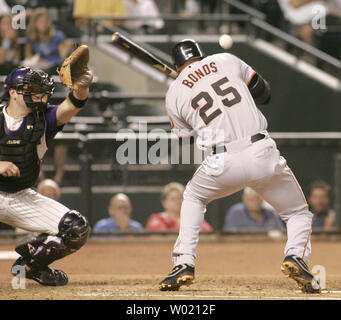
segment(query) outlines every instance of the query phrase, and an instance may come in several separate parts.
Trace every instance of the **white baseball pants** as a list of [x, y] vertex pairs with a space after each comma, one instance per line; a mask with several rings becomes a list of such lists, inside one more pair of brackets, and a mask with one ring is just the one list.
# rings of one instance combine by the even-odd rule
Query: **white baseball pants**
[[275, 141], [266, 133], [267, 137], [252, 144], [250, 138], [226, 144], [227, 152], [208, 156], [188, 183], [185, 190], [181, 211], [179, 235], [173, 250], [172, 257], [174, 265], [186, 263], [195, 266], [196, 248], [199, 238], [199, 232], [206, 210], [206, 206], [210, 201], [227, 196], [239, 191], [248, 186], [255, 190], [263, 199], [273, 206], [287, 226], [287, 241], [284, 252], [285, 255], [295, 254], [301, 257], [308, 263], [308, 258], [311, 251], [310, 237], [313, 215], [309, 210], [305, 197], [295, 177], [278, 150]]
[[28, 188], [15, 193], [0, 192], [0, 221], [9, 225], [29, 231], [33, 232], [46, 233], [51, 235], [55, 235], [59, 232], [58, 225], [61, 219], [70, 209], [59, 203], [38, 193], [32, 189]]

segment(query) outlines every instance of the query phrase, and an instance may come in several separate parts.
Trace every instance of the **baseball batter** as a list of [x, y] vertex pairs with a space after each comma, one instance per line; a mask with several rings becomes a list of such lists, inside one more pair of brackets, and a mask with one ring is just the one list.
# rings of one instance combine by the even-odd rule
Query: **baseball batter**
[[256, 105], [266, 104], [270, 99], [270, 87], [266, 80], [243, 61], [231, 54], [223, 53], [204, 57], [199, 45], [194, 40], [186, 39], [175, 45], [172, 51], [173, 62], [178, 72], [178, 77], [171, 85], [166, 96], [166, 107], [172, 127], [180, 137], [192, 135], [194, 131], [198, 133], [201, 148], [212, 150], [187, 184], [181, 209], [180, 228], [179, 235], [174, 247], [172, 255], [174, 267], [168, 276], [159, 285], [160, 290], [178, 290], [181, 285], [188, 285], [193, 282], [197, 243], [207, 204], [213, 200], [227, 196], [241, 190], [247, 186], [253, 188], [261, 197], [272, 205], [286, 223], [288, 239], [285, 248], [285, 257], [281, 267], [282, 272], [296, 281], [303, 292], [320, 292], [319, 284], [308, 270], [308, 258], [311, 251], [310, 237], [313, 215], [308, 209], [307, 203], [298, 182], [267, 131], [267, 120]]
[[[13, 70], [7, 77], [5, 81], [5, 91], [2, 99], [9, 100], [2, 108], [0, 112], [0, 221], [34, 233], [22, 239], [15, 249], [20, 256], [13, 266], [23, 266], [26, 278], [34, 280], [43, 285], [56, 286], [66, 285], [69, 281], [67, 276], [62, 270], [55, 270], [47, 266], [54, 261], [72, 253], [81, 248], [86, 242], [90, 229], [88, 222], [78, 211], [72, 210], [57, 202], [41, 195], [32, 189], [36, 182], [39, 175], [41, 160], [51, 141], [54, 137], [72, 117], [76, 115], [87, 99], [89, 88], [93, 78], [91, 70], [83, 69], [77, 81], [78, 89], [70, 92], [67, 98], [58, 106], [47, 104], [54, 90], [54, 83], [45, 72], [25, 67], [20, 67]], [[16, 275], [20, 268], [12, 268], [12, 275]]]

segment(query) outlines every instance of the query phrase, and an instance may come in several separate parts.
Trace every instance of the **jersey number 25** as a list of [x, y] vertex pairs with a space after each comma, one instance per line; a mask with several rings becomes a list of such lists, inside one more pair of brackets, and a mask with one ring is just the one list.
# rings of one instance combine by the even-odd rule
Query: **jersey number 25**
[[[214, 101], [208, 92], [202, 91], [192, 99], [191, 104], [192, 108], [196, 111], [199, 107], [199, 114], [203, 121], [207, 125], [214, 119], [219, 116], [223, 111], [219, 108], [218, 108], [207, 116], [207, 112], [213, 105]], [[223, 85], [229, 82], [228, 78], [224, 77], [211, 85], [216, 94], [223, 97], [222, 102], [225, 107], [231, 107], [241, 101], [241, 97], [237, 90], [232, 86], [222, 89]], [[200, 100], [204, 99], [204, 105], [200, 106], [203, 102]], [[234, 97], [227, 97], [230, 93]]]

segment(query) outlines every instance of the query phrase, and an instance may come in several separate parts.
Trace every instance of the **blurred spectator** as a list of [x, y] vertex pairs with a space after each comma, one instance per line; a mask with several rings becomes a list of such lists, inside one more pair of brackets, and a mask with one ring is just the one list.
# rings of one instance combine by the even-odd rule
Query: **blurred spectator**
[[[326, 14], [327, 21], [327, 25], [331, 23], [335, 25], [335, 21], [339, 20], [341, 16], [341, 0], [319, 0], [321, 1], [313, 0], [278, 0], [280, 6], [287, 21], [289, 21], [291, 25], [290, 28], [291, 33], [305, 42], [311, 45], [315, 45], [314, 40], [314, 31], [312, 27], [312, 23], [313, 19], [317, 19], [318, 15], [317, 8], [323, 8], [323, 10]], [[325, 30], [315, 30], [318, 31], [327, 31]]]
[[308, 200], [310, 207], [311, 211], [314, 215], [313, 224], [313, 229], [320, 229], [322, 228], [327, 229], [335, 226], [335, 218], [336, 218], [334, 210], [332, 210], [330, 206], [331, 188], [329, 184], [323, 181], [315, 181], [310, 185], [309, 190], [309, 195]]
[[20, 50], [19, 46], [17, 42], [17, 32], [12, 27], [12, 16], [9, 14], [4, 14], [0, 16], [0, 41], [1, 45], [0, 50], [0, 74], [7, 74], [13, 70], [20, 62]]
[[27, 29], [27, 43], [25, 49], [25, 59], [24, 64], [35, 68], [41, 68], [48, 73], [56, 73], [56, 68], [61, 65], [62, 62], [71, 51], [73, 47], [73, 42], [65, 37], [64, 32], [55, 29], [45, 8], [37, 8], [31, 13]]
[[330, 15], [341, 18], [341, 0], [327, 0], [327, 2], [329, 10]]
[[142, 231], [143, 227], [140, 223], [136, 221], [131, 219], [132, 206], [129, 197], [123, 193], [119, 193], [111, 198], [110, 203], [108, 208], [109, 218], [105, 218], [98, 221], [95, 225], [93, 229], [94, 232], [104, 232], [127, 231]]
[[[179, 183], [173, 182], [166, 185], [163, 190], [161, 196], [161, 201], [164, 208], [164, 212], [151, 214], [147, 222], [146, 226], [146, 230], [163, 231], [174, 231], [179, 230], [180, 224], [180, 215], [181, 207], [183, 199], [184, 186]], [[214, 230], [204, 219], [201, 229], [202, 232], [209, 232]]]
[[225, 217], [224, 231], [247, 231], [256, 230], [261, 231], [278, 230], [282, 230], [286, 227], [276, 212], [270, 209], [263, 206], [263, 199], [251, 188], [248, 187], [244, 189], [242, 197], [243, 202], [233, 205], [228, 211]]
[[[123, 0], [99, 0], [74, 0], [73, 12], [73, 16], [76, 20], [77, 24], [82, 28], [87, 28], [89, 25], [89, 19], [97, 17], [109, 17], [107, 18], [116, 17], [124, 17], [126, 14], [126, 10], [123, 3]], [[105, 22], [120, 25], [121, 22], [110, 20]]]
[[[31, 12], [27, 30], [27, 43], [25, 49], [25, 59], [24, 64], [36, 68], [40, 68], [44, 70], [48, 73], [56, 74], [56, 70], [57, 68], [71, 51], [73, 47], [73, 42], [65, 37], [64, 32], [57, 30], [55, 30], [49, 17], [48, 12], [45, 8], [37, 8]], [[54, 151], [54, 156], [56, 168], [54, 179], [58, 184], [62, 183], [64, 172], [64, 167], [67, 155], [67, 146], [58, 144], [56, 144]]]
[[[316, 47], [332, 56], [336, 58], [341, 59], [341, 0], [330, 0], [327, 4], [329, 13], [326, 17], [326, 29], [316, 30], [314, 32], [314, 43]], [[327, 66], [322, 66], [326, 71], [330, 71]], [[339, 74], [334, 73], [335, 77]]]
[[185, 0], [184, 5], [184, 9], [180, 14], [184, 16], [192, 16], [199, 15], [200, 11], [200, 7], [198, 1], [196, 0]]
[[[317, 2], [318, 1], [312, 0], [278, 0], [280, 6], [283, 12], [284, 17], [289, 23], [289, 32], [294, 36], [299, 38], [306, 43], [312, 45], [313, 37], [313, 30], [311, 26], [311, 22], [316, 14], [313, 9]], [[326, 6], [319, 1], [319, 5], [321, 3], [322, 6]]]
[[54, 180], [50, 179], [44, 179], [39, 183], [37, 187], [37, 191], [41, 194], [56, 201], [59, 201], [60, 199], [60, 189], [58, 185]]
[[0, 0], [0, 15], [7, 14], [11, 14], [11, 12], [10, 8], [5, 0]]
[[153, 0], [124, 0], [124, 3], [126, 10], [127, 17], [131, 16], [132, 17], [141, 17], [139, 18], [148, 17], [155, 17], [156, 19], [133, 20], [129, 20], [124, 23], [124, 26], [132, 31], [137, 32], [142, 29], [146, 33], [151, 33], [156, 30], [164, 28], [164, 21], [161, 19], [159, 10], [157, 6]]

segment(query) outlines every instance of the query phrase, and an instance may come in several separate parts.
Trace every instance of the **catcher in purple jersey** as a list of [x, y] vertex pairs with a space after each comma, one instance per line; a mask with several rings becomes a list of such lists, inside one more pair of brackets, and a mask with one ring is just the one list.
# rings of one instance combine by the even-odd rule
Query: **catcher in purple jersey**
[[20, 67], [13, 70], [7, 77], [5, 81], [5, 90], [2, 100], [7, 100], [0, 112], [0, 221], [13, 226], [32, 232], [29, 236], [22, 239], [15, 249], [20, 256], [13, 265], [12, 274], [16, 277], [20, 265], [25, 271], [25, 277], [34, 280], [43, 285], [54, 286], [59, 286], [68, 284], [68, 278], [65, 272], [52, 269], [49, 265], [54, 261], [62, 258], [80, 249], [86, 242], [90, 231], [90, 227], [86, 219], [76, 210], [71, 210], [63, 205], [38, 193], [32, 189], [38, 179], [41, 161], [48, 147], [49, 143], [70, 119], [77, 114], [86, 103], [90, 86], [93, 76], [91, 71], [86, 67], [82, 69], [78, 77], [73, 79], [77, 86], [75, 90], [71, 90], [66, 99], [59, 106], [47, 104], [54, 91], [54, 82], [45, 72], [25, 67]]

